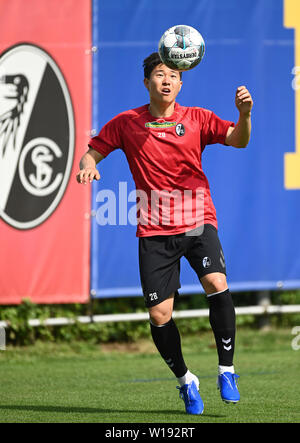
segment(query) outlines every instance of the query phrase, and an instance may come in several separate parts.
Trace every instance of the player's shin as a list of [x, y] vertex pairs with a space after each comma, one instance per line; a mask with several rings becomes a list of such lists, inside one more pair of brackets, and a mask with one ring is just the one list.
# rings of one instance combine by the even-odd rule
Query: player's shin
[[219, 373], [226, 372], [234, 372], [233, 361], [235, 344], [236, 324], [236, 320], [235, 311], [231, 295], [228, 289], [225, 291], [207, 296], [209, 304], [209, 317], [211, 326], [215, 337], [219, 360]]
[[184, 361], [182, 353], [180, 335], [177, 327], [172, 317], [171, 320], [165, 324], [159, 326], [155, 325], [150, 321], [151, 332], [154, 343], [156, 346], [162, 357], [173, 372], [177, 378], [183, 377], [187, 372], [187, 368]]

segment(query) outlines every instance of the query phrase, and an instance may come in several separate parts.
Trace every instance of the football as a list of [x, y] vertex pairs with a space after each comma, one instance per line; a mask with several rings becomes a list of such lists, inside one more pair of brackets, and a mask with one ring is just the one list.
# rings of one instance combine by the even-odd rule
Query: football
[[186, 71], [191, 69], [198, 65], [203, 58], [205, 51], [205, 43], [201, 34], [193, 27], [185, 25], [178, 25], [170, 28], [163, 34], [159, 42], [158, 51], [161, 59], [164, 64], [170, 68], [181, 71]]

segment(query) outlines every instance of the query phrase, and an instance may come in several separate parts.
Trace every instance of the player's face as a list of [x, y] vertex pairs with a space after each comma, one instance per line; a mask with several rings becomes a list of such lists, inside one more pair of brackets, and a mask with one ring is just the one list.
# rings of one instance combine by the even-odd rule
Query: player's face
[[151, 100], [167, 103], [174, 102], [181, 88], [182, 84], [180, 77], [180, 73], [169, 68], [165, 64], [160, 64], [155, 67], [151, 73], [150, 78], [144, 80], [145, 85], [149, 92]]

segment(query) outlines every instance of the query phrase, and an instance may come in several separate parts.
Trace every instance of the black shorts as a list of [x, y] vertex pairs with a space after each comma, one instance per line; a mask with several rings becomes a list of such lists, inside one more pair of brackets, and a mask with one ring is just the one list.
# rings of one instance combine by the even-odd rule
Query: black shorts
[[188, 261], [197, 274], [199, 279], [210, 273], [219, 272], [226, 275], [225, 259], [216, 228], [210, 224], [206, 224], [201, 235], [190, 236], [191, 233], [166, 236], [141, 237], [139, 240], [139, 258], [140, 276], [146, 307], [151, 307], [160, 303], [169, 297], [172, 293], [176, 293], [180, 287], [180, 259], [184, 256]]

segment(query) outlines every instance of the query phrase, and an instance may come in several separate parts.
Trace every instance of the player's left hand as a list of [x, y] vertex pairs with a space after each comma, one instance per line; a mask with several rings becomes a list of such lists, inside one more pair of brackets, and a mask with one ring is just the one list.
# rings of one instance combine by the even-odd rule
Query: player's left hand
[[245, 86], [242, 86], [238, 87], [236, 92], [235, 101], [236, 106], [240, 113], [241, 114], [245, 115], [250, 114], [253, 106], [253, 100], [250, 93], [249, 92]]

